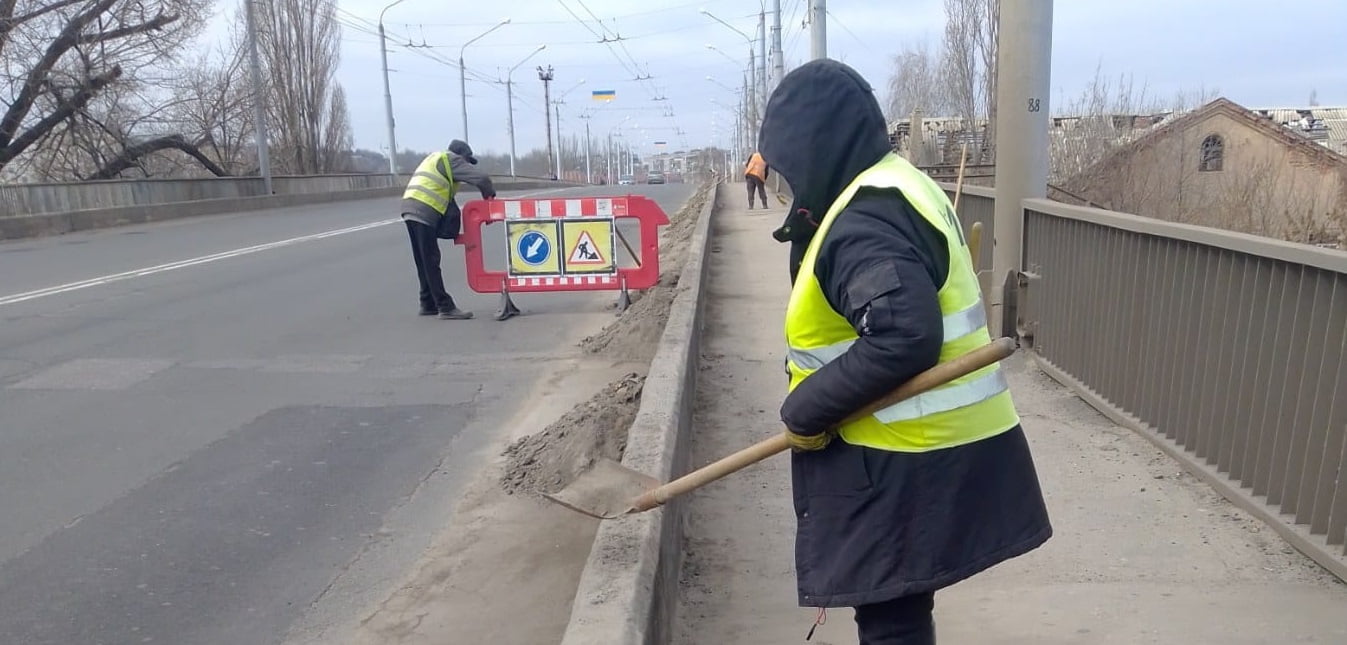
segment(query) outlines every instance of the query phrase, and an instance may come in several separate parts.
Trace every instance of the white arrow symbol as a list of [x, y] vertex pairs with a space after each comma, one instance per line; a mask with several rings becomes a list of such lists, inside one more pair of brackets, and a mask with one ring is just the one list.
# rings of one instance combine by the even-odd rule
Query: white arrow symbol
[[538, 236], [533, 244], [530, 245], [527, 251], [526, 256], [532, 257], [536, 255], [545, 241], [544, 237]]

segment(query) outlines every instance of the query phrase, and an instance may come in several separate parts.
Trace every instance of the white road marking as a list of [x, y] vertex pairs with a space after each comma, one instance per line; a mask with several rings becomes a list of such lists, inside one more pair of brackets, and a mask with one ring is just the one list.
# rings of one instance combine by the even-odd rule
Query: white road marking
[[[36, 299], [180, 269], [201, 265], [269, 250], [301, 244], [307, 242], [359, 232], [403, 221], [400, 217], [360, 225], [282, 240], [144, 268], [84, 280], [6, 296], [0, 297], [0, 306], [9, 305]], [[555, 188], [510, 195], [511, 198], [526, 197], [562, 191], [571, 188]]]

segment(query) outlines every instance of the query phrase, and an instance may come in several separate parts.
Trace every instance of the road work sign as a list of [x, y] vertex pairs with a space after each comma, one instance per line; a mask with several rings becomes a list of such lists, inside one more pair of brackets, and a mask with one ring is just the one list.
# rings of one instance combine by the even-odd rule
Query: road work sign
[[514, 275], [557, 275], [561, 273], [559, 258], [557, 251], [557, 222], [539, 221], [511, 221], [506, 223], [509, 254], [509, 274]]
[[[619, 292], [618, 307], [623, 311], [629, 302], [628, 289], [646, 289], [656, 285], [659, 278], [659, 227], [669, 224], [668, 218], [656, 202], [641, 195], [619, 196], [473, 200], [463, 205], [463, 231], [454, 241], [464, 249], [468, 286], [477, 293], [500, 292], [502, 305], [495, 318], [500, 321], [521, 313], [510, 299], [510, 292], [564, 292], [610, 290]], [[487, 223], [505, 222], [508, 265], [505, 271], [486, 270], [482, 230]], [[624, 219], [636, 223], [639, 231], [636, 238], [617, 224]], [[618, 242], [627, 255], [617, 255]]]
[[616, 271], [614, 240], [614, 219], [594, 219], [592, 220], [562, 220], [561, 225], [565, 251], [564, 272], [568, 274], [593, 274], [597, 273], [610, 274]]

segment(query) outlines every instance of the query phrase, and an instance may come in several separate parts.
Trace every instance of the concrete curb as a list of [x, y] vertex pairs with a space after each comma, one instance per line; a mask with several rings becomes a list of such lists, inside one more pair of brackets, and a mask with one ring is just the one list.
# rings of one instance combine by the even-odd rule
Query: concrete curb
[[[678, 594], [685, 512], [684, 502], [677, 498], [661, 509], [601, 523], [579, 584], [562, 645], [594, 645], [598, 644], [653, 645], [668, 642]], [[721, 188], [717, 183], [699, 216], [665, 328], [644, 385], [641, 406], [630, 430], [622, 464], [665, 481], [687, 470], [691, 452], [687, 439], [691, 429], [703, 322], [703, 289], [711, 220]]]
[[[22, 239], [127, 225], [149, 223], [192, 217], [264, 210], [308, 205], [391, 197], [402, 194], [402, 186], [339, 192], [294, 194], [192, 201], [16, 216], [0, 216], [0, 240]], [[498, 190], [525, 190], [570, 187], [568, 183], [539, 180], [498, 184]]]

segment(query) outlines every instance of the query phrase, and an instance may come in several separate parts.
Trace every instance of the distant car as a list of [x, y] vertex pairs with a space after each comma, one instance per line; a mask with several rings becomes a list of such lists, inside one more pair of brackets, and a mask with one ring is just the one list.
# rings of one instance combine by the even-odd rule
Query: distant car
[[621, 175], [619, 178], [618, 185], [635, 185], [635, 179], [633, 175]]
[[653, 172], [648, 174], [647, 179], [647, 184], [665, 184], [666, 180], [664, 174], [659, 172]]

